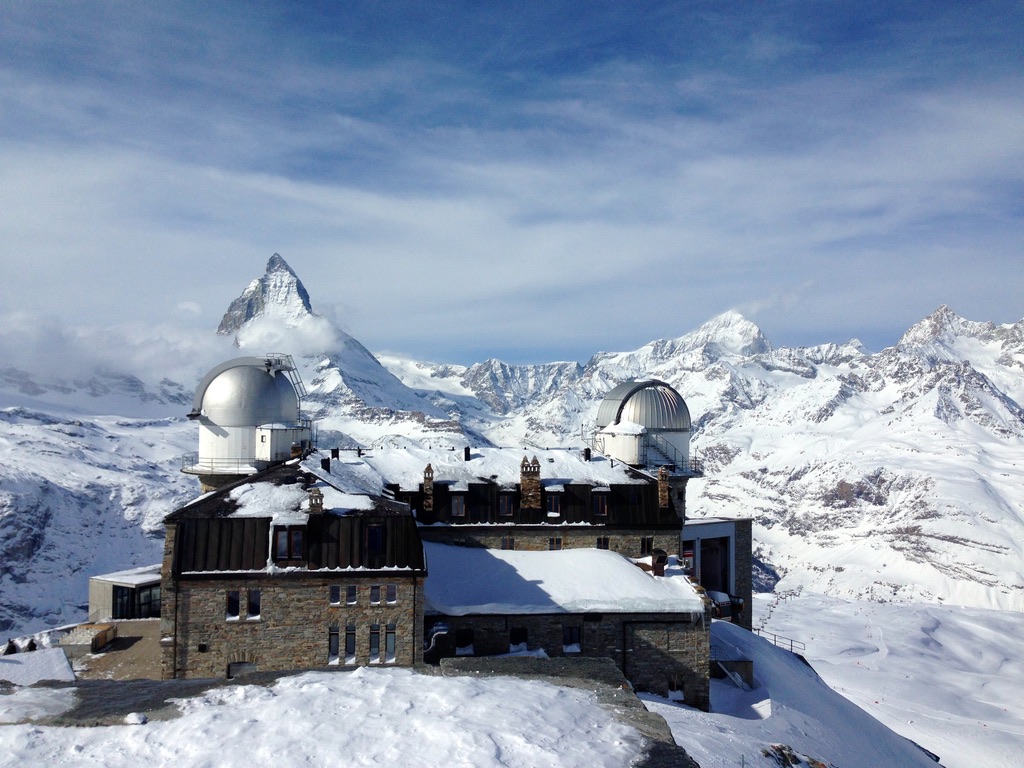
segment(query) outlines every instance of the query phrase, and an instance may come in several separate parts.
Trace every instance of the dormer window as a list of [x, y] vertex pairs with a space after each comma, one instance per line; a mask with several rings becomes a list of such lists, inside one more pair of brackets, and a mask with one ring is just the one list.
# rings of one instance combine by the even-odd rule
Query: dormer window
[[276, 526], [273, 533], [274, 539], [273, 550], [275, 563], [280, 566], [296, 566], [305, 564], [303, 545], [305, 526]]
[[546, 496], [546, 507], [547, 517], [552, 518], [560, 518], [562, 514], [562, 498], [560, 493], [548, 493]]
[[501, 493], [498, 497], [498, 509], [500, 517], [511, 517], [514, 512], [514, 498], [512, 494], [508, 493]]
[[380, 523], [371, 523], [366, 526], [365, 535], [367, 562], [368, 567], [381, 567], [379, 562], [386, 552], [386, 535], [385, 526]]
[[451, 496], [451, 517], [465, 517], [465, 511], [466, 513], [465, 505], [466, 499], [464, 495], [458, 494]]

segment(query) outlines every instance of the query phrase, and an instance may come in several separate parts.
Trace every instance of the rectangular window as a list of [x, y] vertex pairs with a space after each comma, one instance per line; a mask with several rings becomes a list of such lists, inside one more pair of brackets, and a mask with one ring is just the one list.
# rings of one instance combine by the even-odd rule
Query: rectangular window
[[229, 620], [237, 620], [240, 616], [240, 592], [236, 590], [227, 591], [226, 614], [226, 618]]
[[331, 605], [336, 605], [340, 604], [341, 600], [341, 589], [340, 585], [331, 585], [329, 588], [329, 601]]
[[567, 625], [563, 627], [563, 653], [581, 653], [581, 634], [579, 625]]
[[138, 609], [136, 613], [138, 618], [156, 618], [160, 617], [160, 611], [161, 587], [158, 585], [150, 587], [143, 587], [138, 590], [137, 595]]
[[355, 664], [356, 660], [356, 627], [352, 624], [346, 625], [345, 640], [345, 664], [350, 665]]
[[336, 627], [330, 627], [329, 633], [328, 664], [335, 665], [339, 663], [340, 637], [339, 629]]
[[381, 589], [380, 585], [372, 585], [370, 588], [370, 605], [379, 605], [381, 601]]
[[526, 628], [522, 627], [514, 627], [510, 629], [509, 638], [510, 652], [523, 651], [528, 650], [528, 633]]
[[451, 513], [452, 517], [465, 517], [465, 496], [461, 495], [451, 495]]
[[501, 550], [515, 550], [515, 537], [507, 535], [501, 538]]
[[383, 524], [369, 524], [366, 529], [367, 552], [371, 555], [382, 555], [385, 551], [385, 532]]
[[397, 604], [397, 586], [393, 584], [386, 585], [386, 602], [389, 604]]
[[653, 544], [654, 540], [653, 536], [645, 536], [641, 538], [641, 556], [649, 555], [653, 553]]
[[248, 590], [247, 599], [247, 620], [255, 620], [260, 619], [261, 611], [261, 591], [257, 589]]
[[609, 537], [605, 536], [597, 537], [596, 546], [597, 549], [608, 550], [609, 548]]
[[562, 503], [562, 499], [560, 494], [550, 493], [546, 495], [546, 507], [547, 517], [552, 518], [556, 518], [561, 517]]
[[608, 511], [608, 496], [604, 493], [596, 493], [591, 496], [592, 502], [592, 512], [594, 517], [607, 517]]
[[514, 499], [512, 494], [505, 493], [503, 494], [499, 494], [498, 501], [499, 515], [503, 517], [511, 517], [514, 512]]
[[386, 626], [385, 647], [385, 661], [388, 663], [394, 663], [396, 659], [396, 624], [389, 624]]
[[303, 542], [304, 538], [304, 526], [279, 526], [274, 528], [274, 542], [273, 546], [274, 558], [279, 564], [288, 565], [298, 565], [304, 562]]
[[549, 537], [548, 548], [550, 550], [562, 550], [562, 537]]
[[349, 605], [353, 605], [357, 604], [357, 587], [354, 585], [348, 585], [346, 588], [346, 603]]
[[474, 642], [474, 631], [470, 628], [461, 627], [456, 630], [455, 638], [456, 650], [456, 655], [474, 655], [474, 650], [473, 644]]
[[369, 664], [375, 664], [380, 663], [381, 659], [380, 650], [380, 626], [376, 624], [370, 626], [370, 641]]

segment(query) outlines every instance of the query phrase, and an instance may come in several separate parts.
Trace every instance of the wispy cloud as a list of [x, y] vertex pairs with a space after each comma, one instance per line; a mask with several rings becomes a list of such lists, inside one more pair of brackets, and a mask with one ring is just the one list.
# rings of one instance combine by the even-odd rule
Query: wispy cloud
[[283, 254], [307, 284], [315, 304], [367, 345], [467, 363], [483, 354], [519, 359], [576, 358], [685, 332], [725, 308], [742, 306], [778, 345], [861, 338], [871, 346], [892, 343], [907, 326], [942, 302], [978, 319], [1015, 320], [1024, 312], [1018, 288], [1024, 168], [1024, 78], [1014, 65], [1012, 39], [1024, 29], [1021, 10], [1010, 5], [938, 6], [930, 16], [867, 4], [796, 4], [771, 10], [666, 4], [639, 14], [595, 3], [584, 17], [559, 3], [510, 11], [458, 6], [383, 8], [346, 3], [320, 11], [269, 2], [234, 10], [197, 4], [65, 6], [17, 5], [0, 28], [0, 209], [0, 267], [7, 277], [2, 309], [38, 311], [72, 327], [133, 322], [144, 328], [170, 322], [211, 334], [221, 313], [275, 250]]

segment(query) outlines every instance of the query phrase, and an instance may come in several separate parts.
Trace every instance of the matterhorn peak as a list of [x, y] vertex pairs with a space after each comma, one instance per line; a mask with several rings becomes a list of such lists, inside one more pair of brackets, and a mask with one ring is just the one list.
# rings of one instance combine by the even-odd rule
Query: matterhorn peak
[[216, 332], [221, 335], [236, 333], [253, 318], [271, 316], [281, 319], [289, 326], [296, 325], [306, 318], [313, 315], [308, 292], [293, 270], [279, 254], [274, 253], [268, 261], [265, 273], [262, 277], [252, 281], [238, 298], [231, 303]]

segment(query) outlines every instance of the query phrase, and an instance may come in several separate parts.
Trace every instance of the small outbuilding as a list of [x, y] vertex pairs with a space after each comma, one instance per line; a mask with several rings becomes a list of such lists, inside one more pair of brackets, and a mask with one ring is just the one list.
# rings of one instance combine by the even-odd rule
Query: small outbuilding
[[161, 592], [161, 565], [159, 563], [92, 577], [89, 581], [89, 621], [98, 621], [155, 618], [160, 618]]

